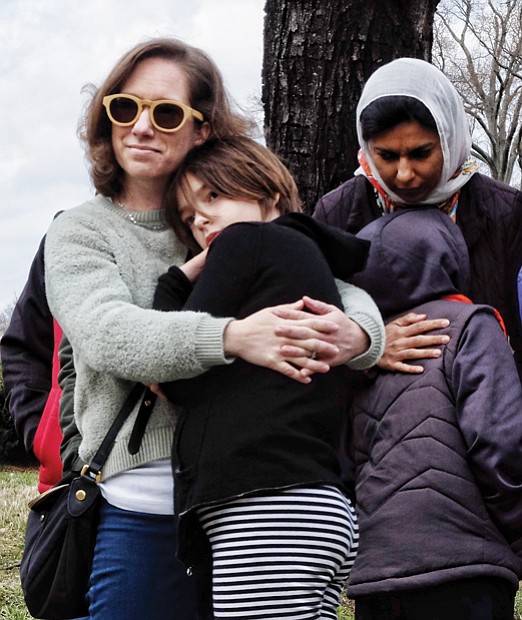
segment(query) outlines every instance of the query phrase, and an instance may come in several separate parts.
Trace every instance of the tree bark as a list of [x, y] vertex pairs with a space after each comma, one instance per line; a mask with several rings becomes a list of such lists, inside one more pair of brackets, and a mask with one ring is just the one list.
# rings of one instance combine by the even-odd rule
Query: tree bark
[[357, 164], [356, 156], [358, 147], [355, 125], [355, 110], [365, 81], [376, 68], [400, 56], [410, 56], [430, 60], [434, 13], [439, 0], [267, 0], [265, 5], [263, 79], [262, 97], [265, 113], [265, 128], [266, 142], [286, 163], [296, 178], [306, 211], [312, 211], [319, 197], [352, 176]]

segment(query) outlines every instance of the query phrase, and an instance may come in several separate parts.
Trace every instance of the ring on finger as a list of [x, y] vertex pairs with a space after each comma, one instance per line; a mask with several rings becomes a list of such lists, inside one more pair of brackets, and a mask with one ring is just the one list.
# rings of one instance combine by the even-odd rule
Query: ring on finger
[[316, 351], [312, 351], [309, 356], [309, 358], [313, 360], [317, 359], [317, 353]]

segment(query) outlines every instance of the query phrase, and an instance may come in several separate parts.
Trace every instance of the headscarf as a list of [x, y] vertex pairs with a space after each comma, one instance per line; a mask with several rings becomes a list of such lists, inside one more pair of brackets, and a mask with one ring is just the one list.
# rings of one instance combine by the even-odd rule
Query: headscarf
[[[400, 58], [381, 67], [372, 74], [366, 83], [357, 107], [357, 132], [361, 150], [370, 167], [372, 174], [393, 202], [400, 204], [405, 203], [386, 186], [373, 163], [367, 142], [363, 139], [360, 118], [362, 112], [370, 103], [382, 97], [395, 95], [412, 97], [422, 102], [433, 116], [438, 131], [443, 157], [443, 168], [439, 182], [426, 199], [419, 203], [439, 205], [446, 202], [459, 191], [477, 170], [476, 165], [463, 167], [469, 156], [471, 145], [471, 136], [462, 100], [453, 85], [443, 73], [426, 61], [412, 58]], [[361, 167], [354, 173], [369, 176]], [[461, 168], [460, 172], [454, 179], [450, 178]]]

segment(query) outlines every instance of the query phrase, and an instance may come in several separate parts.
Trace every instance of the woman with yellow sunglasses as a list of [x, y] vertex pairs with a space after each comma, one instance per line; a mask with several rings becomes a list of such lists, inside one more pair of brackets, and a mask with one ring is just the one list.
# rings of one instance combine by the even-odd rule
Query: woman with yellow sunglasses
[[[251, 124], [232, 109], [217, 68], [204, 52], [174, 39], [159, 39], [140, 44], [125, 54], [94, 95], [86, 113], [82, 135], [86, 145], [96, 197], [60, 215], [48, 231], [45, 250], [47, 295], [50, 307], [72, 345], [77, 376], [74, 397], [74, 419], [81, 435], [80, 458], [89, 462], [134, 383], [159, 383], [195, 376], [216, 365], [231, 363], [235, 356], [272, 369], [306, 384], [313, 372], [326, 372], [331, 365], [362, 355], [362, 365], [371, 366], [380, 354], [383, 334], [379, 315], [372, 306], [361, 308], [360, 317], [369, 315], [365, 331], [341, 312], [294, 321], [281, 318], [270, 308], [242, 320], [215, 318], [200, 312], [163, 313], [150, 309], [157, 279], [170, 265], [183, 263], [188, 252], [166, 223], [161, 206], [165, 186], [190, 149], [211, 137], [248, 134]], [[105, 465], [101, 485], [103, 500], [89, 593], [89, 617], [93, 620], [195, 619], [194, 585], [176, 559], [176, 530], [173, 518], [173, 478], [170, 462], [174, 415], [167, 400], [157, 399], [137, 454], [130, 454], [127, 447], [134, 417], [123, 427]], [[299, 317], [302, 301], [282, 309]]]

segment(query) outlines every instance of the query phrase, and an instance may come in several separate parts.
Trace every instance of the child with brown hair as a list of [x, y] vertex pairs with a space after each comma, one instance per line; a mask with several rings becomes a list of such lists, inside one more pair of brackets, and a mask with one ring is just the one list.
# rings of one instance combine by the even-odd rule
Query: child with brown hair
[[[177, 407], [178, 417], [174, 452], [176, 487], [175, 505], [180, 527], [179, 556], [186, 565], [196, 567], [212, 554], [214, 617], [246, 617], [253, 615], [274, 618], [335, 618], [340, 594], [356, 554], [358, 535], [354, 510], [342, 484], [337, 452], [346, 405], [347, 370], [342, 366], [314, 376], [305, 386], [275, 372], [238, 359], [193, 379], [162, 384], [163, 391]], [[343, 308], [334, 276], [345, 279], [364, 266], [370, 244], [326, 226], [301, 213], [296, 183], [279, 159], [266, 148], [246, 138], [211, 141], [192, 151], [178, 170], [168, 190], [166, 201], [167, 219], [190, 248], [205, 250], [180, 268], [174, 266], [160, 279], [153, 306], [158, 309], [204, 311], [216, 316], [243, 318], [264, 307], [285, 303], [305, 296], [318, 299], [334, 308]], [[362, 290], [347, 284], [354, 307], [345, 307], [369, 335], [374, 344], [380, 337], [382, 325], [371, 298]], [[372, 365], [376, 360], [363, 355], [350, 361], [354, 369]]]

